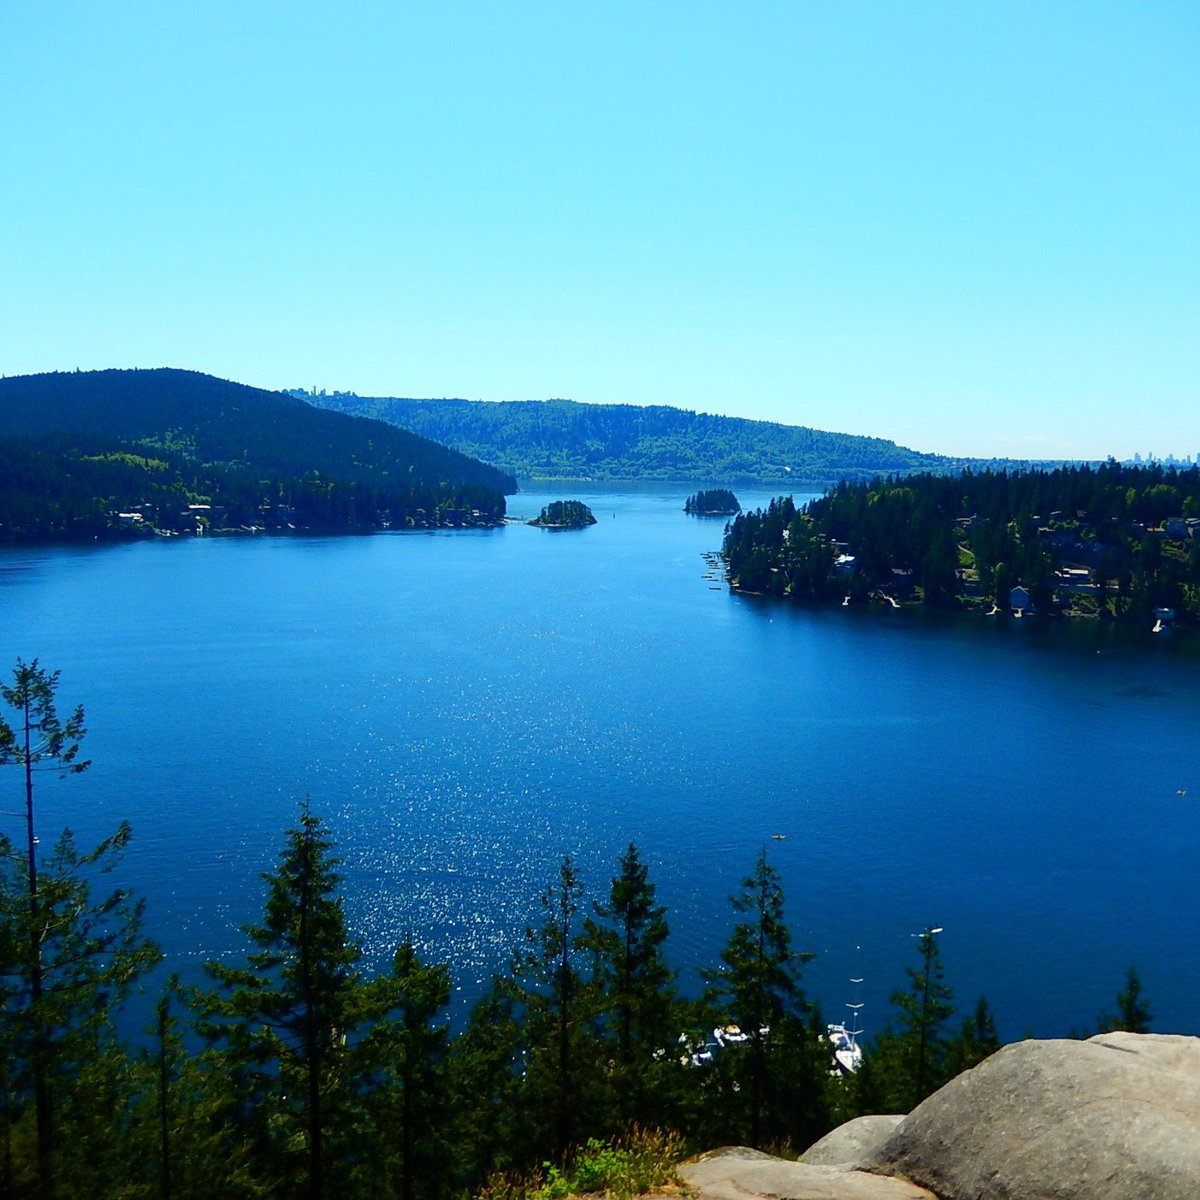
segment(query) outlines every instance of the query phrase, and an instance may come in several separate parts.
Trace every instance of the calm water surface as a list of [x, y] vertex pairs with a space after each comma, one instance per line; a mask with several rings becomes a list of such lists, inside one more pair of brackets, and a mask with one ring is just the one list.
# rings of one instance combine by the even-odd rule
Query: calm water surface
[[[91, 840], [128, 817], [136, 838], [119, 874], [148, 897], [148, 927], [185, 975], [206, 959], [244, 948], [236, 927], [261, 915], [262, 881], [305, 795], [330, 825], [342, 852], [349, 921], [379, 965], [405, 931], [453, 969], [462, 1004], [508, 959], [563, 854], [574, 855], [594, 895], [606, 886], [619, 851], [636, 840], [671, 911], [673, 955], [694, 987], [694, 966], [714, 964], [732, 923], [728, 899], [763, 844], [782, 873], [796, 945], [819, 952], [805, 979], [831, 1016], [849, 999], [847, 977], [865, 974], [868, 1032], [887, 1019], [887, 992], [902, 984], [915, 930], [938, 923], [948, 976], [964, 1012], [986, 991], [1007, 1037], [1085, 1029], [1112, 1003], [1128, 963], [1137, 962], [1160, 1030], [1200, 1030], [1200, 810], [1200, 662], [1188, 646], [1015, 621], [1010, 627], [897, 613], [796, 610], [732, 595], [704, 576], [723, 524], [683, 516], [684, 486], [647, 492], [569, 490], [591, 505], [600, 523], [576, 534], [513, 526], [493, 531], [338, 538], [221, 540], [0, 553], [0, 627], [5, 668], [20, 654], [62, 671], [62, 705], [86, 704], [91, 771], [42, 788], [43, 840], [66, 823]], [[530, 491], [509, 500], [514, 516], [535, 516], [549, 495]], [[18, 808], [19, 779], [3, 775], [0, 784]]]

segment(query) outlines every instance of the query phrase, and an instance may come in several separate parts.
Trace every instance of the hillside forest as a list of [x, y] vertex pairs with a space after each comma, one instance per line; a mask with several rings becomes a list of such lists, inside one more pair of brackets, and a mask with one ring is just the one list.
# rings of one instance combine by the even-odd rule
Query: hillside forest
[[512, 476], [388, 424], [328, 412], [281, 393], [265, 392], [193, 372], [170, 370], [53, 373], [0, 379], [0, 542], [104, 540], [231, 531], [348, 531], [499, 523], [505, 514], [505, 494], [517, 490]]
[[[565, 1194], [555, 1183], [585, 1162], [649, 1154], [673, 1164], [684, 1152], [728, 1144], [800, 1149], [854, 1114], [904, 1111], [1000, 1045], [986, 999], [957, 1016], [933, 928], [925, 931], [891, 999], [891, 1020], [867, 1045], [858, 1070], [839, 1071], [819, 1004], [803, 990], [803, 967], [813, 956], [792, 942], [781, 878], [764, 846], [732, 897], [728, 941], [696, 990], [670, 965], [668, 914], [635, 844], [621, 854], [608, 886], [590, 894], [569, 857], [547, 882], [533, 923], [460, 1029], [449, 1024], [450, 972], [405, 937], [386, 972], [372, 975], [344, 914], [335, 844], [306, 800], [263, 881], [262, 919], [244, 928], [241, 955], [205, 964], [202, 979], [183, 982], [143, 930], [144, 905], [120, 883], [120, 860], [133, 835], [125, 823], [94, 847], [81, 847], [67, 830], [53, 840], [39, 818], [37, 781], [43, 771], [84, 774], [84, 709], [59, 715], [57, 674], [19, 660], [0, 692], [0, 765], [24, 803], [19, 837], [0, 836], [0, 1194], [15, 1198], [286, 1197], [427, 1200], [484, 1193], [492, 1200]], [[1132, 967], [1104, 1028], [1145, 1031], [1151, 1018]], [[139, 1036], [130, 1036], [122, 1007], [138, 990], [155, 998], [152, 1018]]]
[[797, 508], [789, 496], [773, 500], [766, 509], [740, 514], [727, 526], [723, 546], [730, 581], [737, 589], [803, 601], [908, 603], [1006, 613], [1014, 610], [1155, 623], [1200, 623], [1200, 469], [1109, 463], [1024, 472], [968, 471], [953, 476], [924, 474], [837, 485], [822, 497]]
[[294, 390], [288, 393], [329, 409], [379, 418], [492, 463], [522, 479], [711, 481], [715, 483], [780, 485], [806, 489], [824, 488], [844, 479], [867, 479], [879, 474], [955, 470], [964, 462], [910, 450], [885, 439], [819, 431], [812, 428], [712, 415], [671, 407], [581, 403], [565, 400], [487, 402], [458, 399], [366, 398], [353, 393]]

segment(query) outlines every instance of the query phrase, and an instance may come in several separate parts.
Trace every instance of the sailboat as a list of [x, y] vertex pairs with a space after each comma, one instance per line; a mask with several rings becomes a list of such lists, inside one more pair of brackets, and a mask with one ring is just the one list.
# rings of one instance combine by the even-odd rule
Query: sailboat
[[857, 1040], [863, 1031], [859, 1026], [860, 1011], [864, 1005], [859, 998], [859, 988], [863, 981], [862, 977], [852, 977], [850, 981], [854, 986], [853, 1001], [845, 1005], [851, 1011], [845, 1023], [832, 1023], [827, 1026], [827, 1034], [833, 1049], [833, 1056], [837, 1072], [843, 1076], [852, 1074], [858, 1070], [862, 1063], [862, 1050]]

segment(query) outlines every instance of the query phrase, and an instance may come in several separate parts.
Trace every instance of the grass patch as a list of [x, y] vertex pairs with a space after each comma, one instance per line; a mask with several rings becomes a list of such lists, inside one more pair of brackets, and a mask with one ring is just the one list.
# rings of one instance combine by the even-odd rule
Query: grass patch
[[684, 1156], [684, 1143], [676, 1133], [634, 1127], [626, 1134], [610, 1140], [590, 1139], [569, 1154], [562, 1168], [545, 1161], [540, 1168], [524, 1174], [505, 1172], [493, 1174], [475, 1200], [557, 1200], [585, 1193], [602, 1194], [615, 1200], [624, 1200], [653, 1191], [680, 1190], [681, 1184], [675, 1172], [676, 1165]]

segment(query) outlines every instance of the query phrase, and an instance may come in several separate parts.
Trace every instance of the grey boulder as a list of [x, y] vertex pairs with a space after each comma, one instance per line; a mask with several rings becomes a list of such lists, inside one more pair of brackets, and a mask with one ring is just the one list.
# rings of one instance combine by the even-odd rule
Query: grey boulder
[[1010, 1044], [930, 1097], [899, 1124], [893, 1134], [856, 1162], [861, 1170], [906, 1178], [927, 1187], [943, 1200], [1196, 1200], [1200, 1195], [1200, 1039], [1194, 1037], [1113, 1033], [1081, 1041], [1028, 1041]]
[[680, 1165], [678, 1172], [690, 1189], [702, 1200], [751, 1200], [755, 1197], [785, 1197], [789, 1200], [937, 1200], [929, 1191], [901, 1180], [874, 1175], [842, 1167], [820, 1166], [786, 1160], [744, 1147], [725, 1147]]
[[849, 1121], [833, 1130], [811, 1146], [801, 1157], [801, 1161], [807, 1164], [829, 1166], [848, 1164], [856, 1165], [866, 1154], [884, 1141], [905, 1118], [901, 1115], [866, 1115]]

